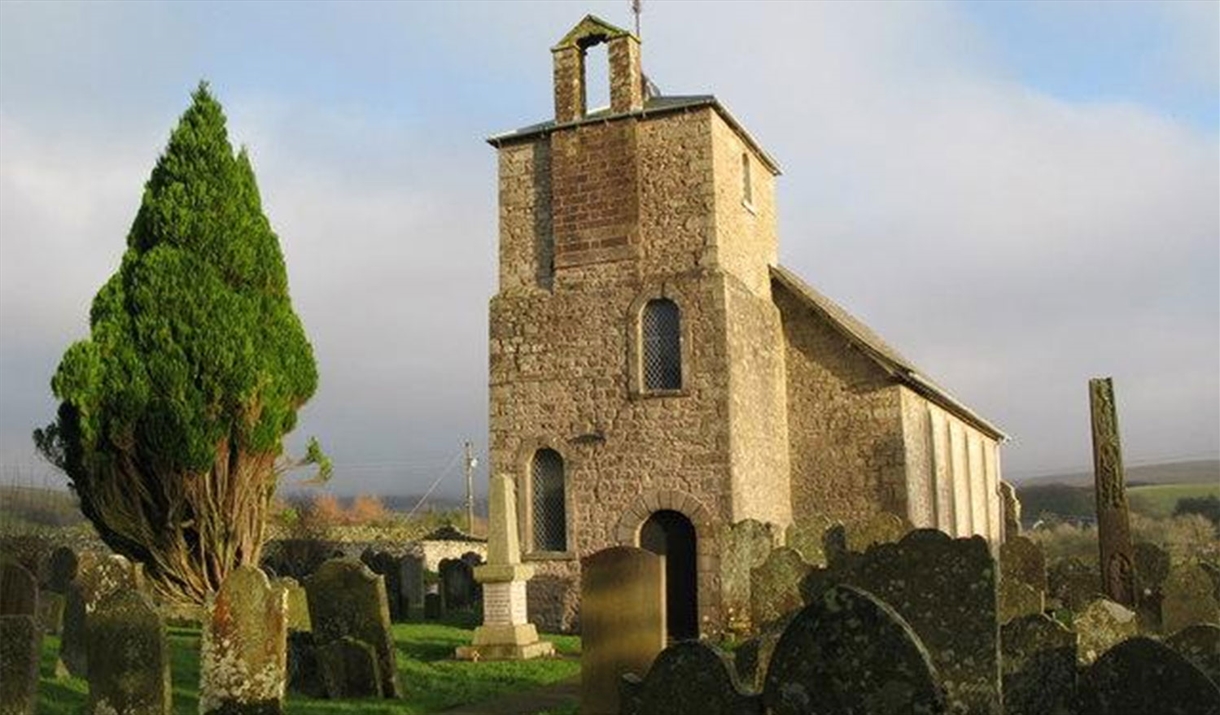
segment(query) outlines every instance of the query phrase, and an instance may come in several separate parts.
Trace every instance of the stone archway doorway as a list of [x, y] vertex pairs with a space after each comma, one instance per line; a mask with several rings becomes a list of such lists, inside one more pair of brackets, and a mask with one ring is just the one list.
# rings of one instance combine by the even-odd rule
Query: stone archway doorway
[[644, 549], [665, 557], [666, 605], [666, 621], [669, 640], [674, 641], [698, 638], [698, 608], [696, 531], [690, 519], [676, 510], [660, 510], [651, 514], [641, 527], [639, 534], [639, 546]]

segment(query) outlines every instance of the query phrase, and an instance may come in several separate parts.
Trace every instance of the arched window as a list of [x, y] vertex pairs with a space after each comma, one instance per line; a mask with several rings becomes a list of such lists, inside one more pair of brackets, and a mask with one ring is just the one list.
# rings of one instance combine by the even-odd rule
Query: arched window
[[566, 516], [563, 459], [559, 453], [551, 449], [541, 449], [534, 453], [531, 465], [531, 508], [533, 527], [533, 550], [538, 551], [566, 551]]
[[678, 390], [682, 388], [680, 323], [679, 307], [672, 300], [661, 298], [648, 301], [643, 310], [641, 330], [643, 384], [645, 390]]

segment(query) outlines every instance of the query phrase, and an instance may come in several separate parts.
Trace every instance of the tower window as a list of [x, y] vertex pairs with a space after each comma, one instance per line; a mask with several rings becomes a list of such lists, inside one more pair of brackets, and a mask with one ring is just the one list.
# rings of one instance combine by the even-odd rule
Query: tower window
[[553, 449], [541, 449], [534, 453], [531, 465], [531, 510], [533, 526], [533, 550], [538, 551], [566, 551], [566, 517], [563, 457]]
[[643, 310], [641, 328], [643, 381], [645, 390], [678, 390], [682, 388], [680, 321], [679, 307], [671, 300], [663, 298], [648, 301]]
[[742, 170], [742, 190], [743, 202], [748, 205], [752, 205], [752, 186], [751, 165], [748, 153], [743, 152], [741, 156]]

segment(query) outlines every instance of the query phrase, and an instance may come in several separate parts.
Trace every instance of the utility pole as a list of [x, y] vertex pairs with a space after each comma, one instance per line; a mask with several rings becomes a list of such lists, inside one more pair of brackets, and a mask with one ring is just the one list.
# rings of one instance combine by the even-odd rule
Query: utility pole
[[468, 440], [465, 444], [465, 466], [466, 488], [467, 532], [468, 535], [473, 535], [474, 531], [474, 508], [473, 485], [473, 472], [478, 463], [476, 458], [474, 457], [472, 443]]

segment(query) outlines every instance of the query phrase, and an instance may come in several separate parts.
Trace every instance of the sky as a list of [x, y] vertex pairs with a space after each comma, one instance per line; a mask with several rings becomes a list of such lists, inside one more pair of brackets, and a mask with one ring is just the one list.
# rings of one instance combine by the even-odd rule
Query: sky
[[[676, 2], [645, 0], [641, 22], [644, 72], [667, 94], [715, 94], [779, 163], [780, 261], [873, 327], [934, 380], [1011, 435], [1001, 454], [1004, 473], [1010, 479], [1088, 468], [1091, 463], [1087, 379], [1113, 375], [1127, 464], [1216, 458], [1220, 451], [1220, 3], [902, 2], [888, 3]], [[50, 481], [29, 437], [55, 415], [49, 381], [65, 348], [86, 336], [91, 298], [118, 266], [145, 181], [197, 82], [206, 78], [228, 114], [230, 139], [249, 148], [268, 217], [281, 239], [294, 303], [316, 350], [321, 386], [286, 443], [293, 452], [315, 434], [334, 460], [338, 493], [459, 493], [463, 441], [484, 453], [487, 436], [487, 302], [497, 289], [496, 156], [485, 137], [552, 118], [550, 47], [588, 12], [629, 27], [631, 2], [229, 2], [0, 2], [0, 472]]]

